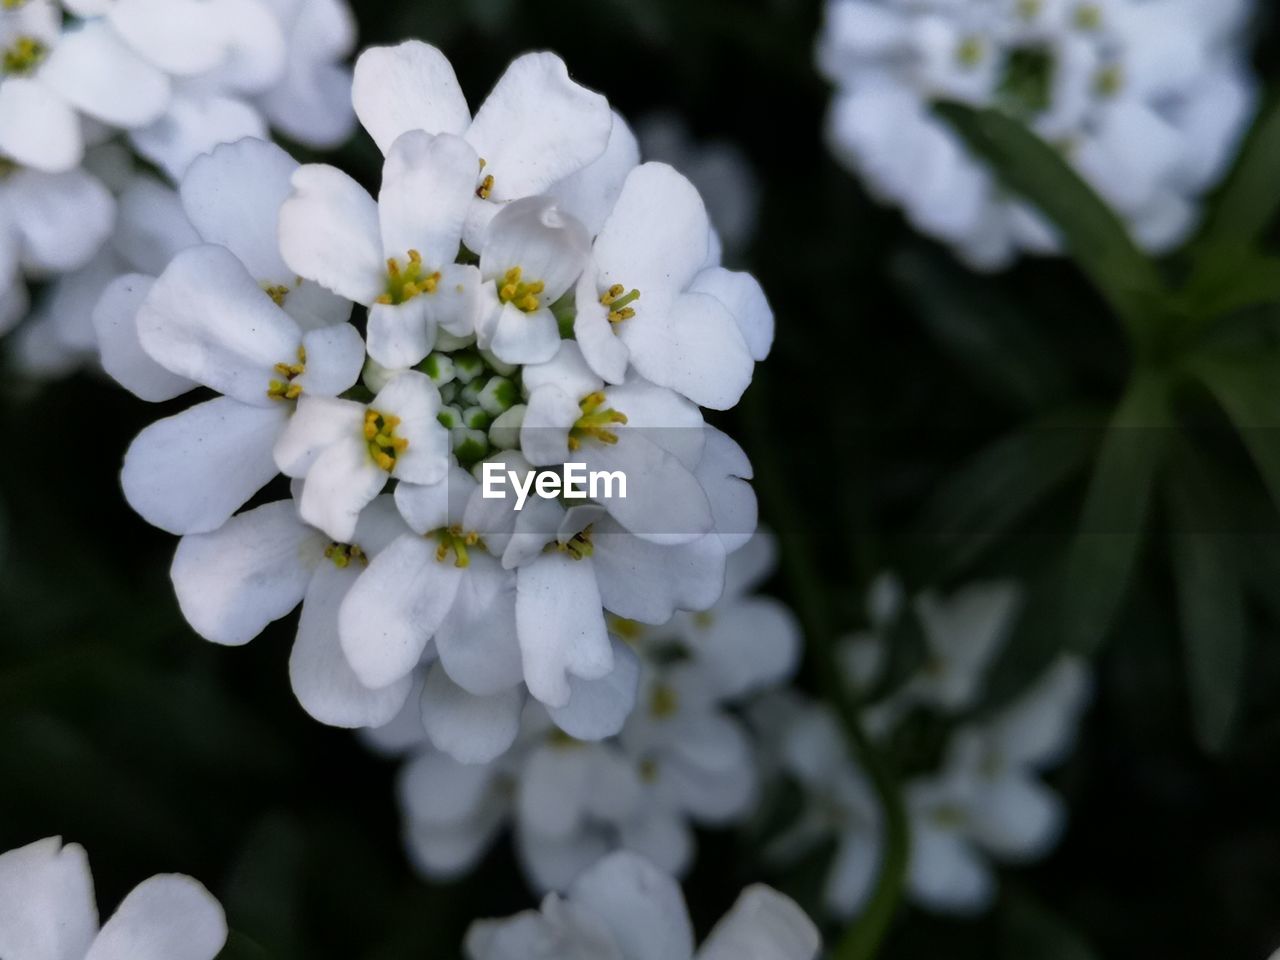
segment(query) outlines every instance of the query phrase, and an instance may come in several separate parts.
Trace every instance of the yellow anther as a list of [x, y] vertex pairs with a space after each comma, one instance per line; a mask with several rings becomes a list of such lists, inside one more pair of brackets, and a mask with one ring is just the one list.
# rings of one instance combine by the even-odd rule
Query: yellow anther
[[498, 285], [499, 300], [503, 303], [509, 303], [525, 313], [533, 313], [542, 306], [538, 298], [545, 290], [545, 284], [542, 280], [527, 283], [522, 280], [522, 268], [517, 266], [507, 270]]
[[25, 5], [29, 0], [0, 0], [0, 9], [12, 10], [17, 9]]
[[1019, 0], [1017, 7], [1017, 15], [1024, 19], [1030, 20], [1039, 16], [1043, 8], [1043, 0]]
[[649, 708], [651, 716], [655, 719], [667, 719], [676, 714], [679, 708], [679, 698], [675, 690], [666, 684], [660, 683], [653, 687], [650, 695]]
[[375, 302], [385, 305], [397, 305], [406, 302], [423, 293], [434, 293], [442, 276], [439, 271], [424, 275], [425, 269], [421, 255], [417, 250], [408, 250], [407, 261], [403, 266], [396, 258], [387, 258], [387, 278], [385, 291]]
[[324, 554], [338, 569], [346, 569], [354, 560], [362, 565], [368, 565], [368, 558], [364, 551], [359, 546], [352, 544], [344, 544], [333, 542], [326, 547]]
[[264, 292], [277, 306], [283, 307], [286, 299], [290, 291], [289, 287], [282, 285], [273, 285], [265, 283], [261, 285]]
[[363, 428], [363, 434], [371, 457], [378, 466], [385, 471], [390, 472], [394, 469], [397, 457], [409, 447], [408, 439], [396, 436], [395, 431], [401, 422], [399, 417], [385, 415], [375, 409], [368, 409], [366, 413]]
[[616, 444], [619, 436], [610, 428], [616, 425], [625, 425], [628, 421], [626, 415], [612, 408], [603, 408], [607, 398], [603, 391], [597, 391], [580, 400], [580, 408], [582, 414], [570, 429], [567, 444], [571, 452], [580, 449], [583, 440], [590, 438], [605, 444]]
[[610, 615], [609, 620], [609, 629], [622, 639], [629, 642], [641, 638], [645, 632], [645, 626], [637, 621], [618, 617]]
[[294, 381], [306, 371], [306, 354], [305, 347], [299, 346], [297, 353], [297, 360], [295, 364], [278, 363], [274, 365], [274, 371], [280, 375], [281, 379], [271, 379], [268, 384], [267, 395], [273, 399], [286, 400], [294, 400], [301, 396], [303, 390], [302, 386]]
[[547, 741], [550, 746], [561, 749], [572, 749], [584, 746], [584, 742], [573, 737], [558, 728], [553, 728], [551, 732], [547, 735]]
[[443, 563], [451, 551], [455, 556], [455, 566], [459, 568], [465, 568], [469, 566], [469, 557], [468, 548], [477, 546], [484, 547], [480, 542], [478, 533], [474, 531], [466, 532], [458, 525], [451, 525], [450, 527], [437, 530], [434, 535], [438, 542], [436, 560]]
[[1124, 85], [1124, 74], [1122, 68], [1118, 65], [1112, 65], [1099, 70], [1094, 79], [1094, 90], [1099, 97], [1114, 97], [1120, 92]]
[[489, 199], [493, 189], [494, 183], [494, 175], [486, 175], [482, 180], [476, 191], [476, 196], [481, 199], [485, 200]]
[[715, 624], [715, 615], [710, 611], [700, 611], [693, 614], [693, 620], [695, 625], [701, 629], [708, 629]]
[[1075, 25], [1081, 30], [1094, 31], [1101, 28], [1103, 21], [1103, 12], [1100, 6], [1095, 3], [1088, 2], [1077, 5], [1074, 16]]
[[49, 50], [39, 39], [28, 36], [21, 36], [16, 39], [11, 46], [4, 50], [1, 61], [3, 74], [16, 75], [23, 75], [31, 72], [40, 64]]
[[627, 292], [623, 284], [614, 284], [600, 297], [600, 303], [610, 308], [608, 318], [610, 322], [616, 324], [634, 317], [636, 312], [630, 305], [640, 298], [640, 291], [633, 289]]
[[971, 36], [964, 39], [957, 48], [956, 57], [961, 66], [971, 69], [981, 63], [985, 53], [985, 47], [980, 37]]
[[556, 544], [555, 549], [566, 554], [575, 560], [581, 560], [592, 556], [595, 550], [592, 541], [591, 527], [587, 527], [565, 542]]

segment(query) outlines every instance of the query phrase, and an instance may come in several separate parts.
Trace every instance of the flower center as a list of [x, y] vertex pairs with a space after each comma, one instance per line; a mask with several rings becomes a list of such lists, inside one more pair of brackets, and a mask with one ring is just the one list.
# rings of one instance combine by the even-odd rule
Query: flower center
[[[489, 200], [495, 181], [493, 174], [483, 175], [476, 189], [475, 193], [478, 198], [484, 200]], [[480, 171], [482, 172], [487, 164], [487, 160], [480, 158]]]
[[666, 684], [659, 683], [651, 690], [649, 706], [650, 714], [654, 719], [665, 720], [676, 714], [679, 708], [679, 697], [673, 688]]
[[1095, 3], [1085, 2], [1078, 4], [1075, 8], [1073, 19], [1076, 27], [1082, 30], [1091, 31], [1099, 30], [1103, 23], [1103, 12], [1100, 6]]
[[387, 305], [399, 305], [423, 293], [434, 293], [441, 278], [439, 270], [426, 275], [421, 255], [417, 250], [409, 250], [406, 264], [402, 266], [396, 258], [388, 258], [387, 263], [387, 278], [385, 292], [377, 299], [377, 303]]
[[522, 278], [522, 267], [516, 266], [507, 271], [502, 278], [498, 291], [499, 300], [504, 304], [510, 303], [523, 312], [532, 314], [542, 306], [538, 296], [546, 289], [544, 281], [525, 282]]
[[1047, 48], [1036, 46], [1018, 48], [1011, 51], [1004, 64], [1004, 71], [998, 86], [996, 100], [998, 106], [1011, 116], [1021, 120], [1032, 118], [1047, 109], [1051, 105], [1053, 83], [1056, 70], [1056, 61], [1053, 55]]
[[455, 566], [459, 568], [465, 568], [469, 566], [469, 559], [468, 548], [477, 545], [479, 541], [479, 535], [476, 531], [465, 532], [458, 524], [436, 531], [434, 535], [438, 542], [436, 556], [437, 562], [443, 562], [451, 551], [455, 556]]
[[38, 39], [28, 36], [22, 36], [17, 38], [11, 46], [4, 50], [2, 60], [3, 74], [20, 76], [33, 72], [44, 58], [48, 51], [47, 47]]
[[1113, 64], [1099, 70], [1094, 79], [1094, 90], [1096, 95], [1103, 98], [1110, 98], [1116, 96], [1123, 88], [1125, 79], [1124, 72], [1120, 65]]
[[291, 289], [284, 285], [273, 285], [265, 282], [261, 284], [263, 292], [279, 307], [283, 307], [286, 299]]
[[367, 567], [368, 557], [362, 548], [357, 545], [332, 542], [324, 549], [324, 556], [328, 559], [339, 569], [345, 569], [354, 561]]
[[963, 39], [956, 50], [956, 60], [963, 68], [972, 69], [979, 65], [985, 56], [985, 46], [981, 37], [971, 35]]
[[370, 454], [375, 463], [386, 472], [390, 472], [394, 469], [398, 455], [409, 447], [408, 440], [397, 436], [395, 432], [401, 421], [399, 417], [387, 415], [371, 408], [366, 412], [363, 430]]
[[556, 543], [555, 548], [560, 552], [565, 553], [575, 560], [581, 560], [593, 556], [594, 550], [590, 525], [563, 543]]
[[603, 392], [597, 391], [580, 400], [580, 407], [582, 414], [569, 430], [568, 447], [572, 452], [580, 449], [583, 439], [593, 439], [606, 444], [616, 444], [619, 438], [611, 426], [628, 423], [626, 415], [612, 408], [603, 408], [607, 398]]
[[611, 614], [607, 617], [609, 629], [619, 637], [629, 643], [640, 639], [644, 634], [646, 630], [645, 626], [637, 621], [618, 617]]
[[296, 378], [304, 373], [306, 368], [306, 356], [305, 347], [299, 346], [297, 355], [298, 362], [294, 364], [278, 363], [273, 368], [283, 379], [270, 379], [267, 394], [272, 399], [285, 400], [296, 400], [303, 391], [302, 386], [294, 382]]
[[637, 289], [633, 289], [628, 292], [623, 284], [613, 284], [600, 298], [600, 303], [610, 309], [608, 316], [609, 322], [616, 325], [635, 316], [635, 310], [630, 305], [639, 299], [641, 295]]

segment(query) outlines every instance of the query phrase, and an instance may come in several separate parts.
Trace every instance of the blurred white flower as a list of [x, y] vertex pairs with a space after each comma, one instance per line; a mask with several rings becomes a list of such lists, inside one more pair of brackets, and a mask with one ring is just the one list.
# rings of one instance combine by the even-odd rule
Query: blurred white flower
[[84, 849], [76, 844], [64, 844], [54, 836], [0, 855], [0, 954], [8, 960], [214, 960], [227, 940], [227, 927], [222, 907], [200, 883], [183, 874], [156, 875], [133, 888], [106, 923], [100, 926], [91, 873]]
[[828, 141], [838, 159], [863, 178], [874, 196], [901, 207], [915, 228], [951, 244], [974, 268], [998, 270], [1022, 252], [1053, 253], [1060, 245], [1054, 229], [1033, 208], [1003, 192], [992, 173], [929, 108], [933, 101], [947, 99], [1004, 110], [1054, 145], [1128, 225], [1139, 244], [1157, 253], [1170, 250], [1184, 240], [1197, 223], [1199, 198], [1223, 176], [1252, 113], [1256, 85], [1248, 70], [1240, 25], [1246, 0], [979, 0], [961, 5], [945, 0], [830, 0], [817, 54], [820, 68], [838, 89], [828, 117]]
[[548, 894], [538, 911], [528, 911], [504, 920], [476, 921], [468, 933], [465, 946], [469, 960], [709, 960], [814, 960], [822, 944], [815, 925], [792, 900], [760, 884], [745, 890], [729, 913], [722, 918], [699, 949], [695, 951], [692, 927], [680, 888], [674, 880], [639, 856], [620, 851], [602, 860], [567, 887], [565, 895]]

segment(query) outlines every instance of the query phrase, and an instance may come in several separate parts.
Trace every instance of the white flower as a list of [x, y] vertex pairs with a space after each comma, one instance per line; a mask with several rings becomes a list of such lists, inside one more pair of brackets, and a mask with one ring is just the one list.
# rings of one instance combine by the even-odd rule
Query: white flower
[[907, 883], [913, 899], [933, 909], [950, 912], [975, 912], [987, 908], [995, 892], [995, 878], [983, 854], [1008, 862], [1027, 862], [1043, 857], [1059, 839], [1066, 816], [1061, 800], [1041, 782], [1037, 774], [1060, 761], [1073, 742], [1079, 716], [1086, 704], [1090, 686], [1086, 665], [1077, 658], [1063, 657], [1030, 689], [990, 720], [959, 729], [953, 738], [943, 770], [937, 777], [910, 784], [906, 793], [913, 843]]
[[219, 904], [201, 884], [186, 875], [157, 875], [136, 886], [101, 928], [88, 861], [83, 847], [52, 837], [0, 855], [0, 954], [8, 960], [215, 960], [227, 938], [226, 920]]
[[442, 481], [449, 467], [449, 437], [437, 418], [440, 406], [439, 393], [427, 376], [409, 370], [394, 377], [368, 404], [305, 392], [275, 447], [275, 461], [286, 475], [304, 481], [298, 505], [302, 518], [341, 542], [350, 541], [359, 515], [392, 478], [414, 484], [434, 484]]
[[439, 50], [415, 40], [392, 47], [370, 48], [361, 55], [355, 69], [353, 99], [357, 116], [385, 154], [404, 132], [450, 133], [465, 137], [484, 166], [477, 166], [472, 188], [476, 191], [464, 240], [472, 250], [480, 249], [487, 224], [503, 203], [540, 194], [602, 156], [609, 140], [614, 118], [605, 99], [573, 82], [561, 58], [547, 52], [526, 54], [511, 64], [473, 119], [451, 66]]
[[329, 166], [307, 166], [294, 174], [294, 192], [280, 212], [280, 239], [282, 255], [296, 273], [370, 309], [367, 346], [373, 359], [387, 368], [404, 368], [420, 362], [434, 347], [438, 326], [459, 337], [472, 333], [480, 276], [474, 267], [455, 264], [467, 211], [472, 202], [477, 159], [469, 144], [455, 136], [409, 132], [395, 142], [388, 151], [379, 198], [376, 203], [352, 178]]
[[642, 858], [628, 853], [617, 853], [603, 860], [568, 887], [565, 897], [549, 893], [539, 911], [530, 911], [505, 919], [474, 922], [465, 940], [469, 960], [773, 960], [813, 960], [822, 945], [816, 927], [792, 900], [760, 884], [746, 889], [731, 910], [717, 925], [695, 954], [692, 928], [678, 883]]
[[207, 640], [226, 645], [242, 645], [253, 639], [271, 622], [285, 616], [301, 603], [302, 611], [289, 665], [293, 689], [304, 709], [321, 722], [346, 727], [374, 727], [389, 723], [405, 703], [412, 683], [410, 678], [374, 690], [362, 685], [347, 662], [339, 643], [338, 612], [344, 598], [366, 565], [406, 529], [390, 497], [376, 498], [361, 514], [351, 542], [338, 543], [300, 521], [294, 500], [275, 501], [234, 516], [216, 532], [184, 536], [178, 545], [171, 572], [179, 604], [186, 619]]
[[713, 226], [727, 253], [739, 254], [750, 244], [756, 229], [760, 199], [760, 184], [748, 158], [740, 147], [727, 141], [695, 142], [679, 114], [663, 112], [643, 118], [637, 127], [641, 150], [646, 159], [665, 163], [683, 172], [698, 189], [704, 200]]
[[914, 226], [951, 244], [974, 267], [989, 269], [1007, 265], [1020, 252], [1050, 253], [1060, 246], [1055, 231], [1029, 206], [1003, 194], [991, 173], [930, 109], [931, 100], [952, 99], [1005, 110], [1055, 146], [1127, 223], [1140, 244], [1158, 253], [1176, 246], [1195, 226], [1198, 200], [1224, 173], [1252, 110], [1254, 82], [1247, 76], [1238, 18], [1213, 7], [1241, 9], [1243, 4], [1206, 5], [1192, 0], [1091, 0], [1018, 3], [983, 0], [966, 5], [937, 0], [891, 3], [884, 0], [830, 0], [818, 52], [819, 66], [838, 88], [828, 121], [828, 139], [838, 158], [863, 177], [872, 193], [902, 207]]
[[[224, 394], [146, 428], [130, 447], [121, 476], [129, 503], [152, 524], [178, 534], [208, 532], [218, 528], [278, 471], [273, 452], [302, 395], [319, 403], [348, 389], [357, 380], [364, 361], [363, 343], [355, 329], [343, 321], [350, 307], [300, 285], [271, 242], [274, 220], [295, 163], [273, 145], [246, 141], [203, 159], [184, 188], [184, 207], [203, 238], [215, 240], [181, 252], [154, 283], [137, 313], [138, 334], [143, 350], [165, 370]], [[346, 527], [330, 534], [342, 543], [350, 540], [359, 508], [376, 496], [376, 489], [354, 508]]]
[[683, 176], [664, 164], [648, 163], [631, 171], [593, 246], [592, 263], [577, 286], [574, 331], [588, 364], [608, 383], [622, 384], [629, 366], [650, 382], [675, 390], [702, 406], [724, 410], [735, 405], [750, 381], [755, 360], [766, 357], [773, 338], [773, 316], [758, 285], [749, 275], [729, 272], [712, 264], [712, 231], [699, 193]]

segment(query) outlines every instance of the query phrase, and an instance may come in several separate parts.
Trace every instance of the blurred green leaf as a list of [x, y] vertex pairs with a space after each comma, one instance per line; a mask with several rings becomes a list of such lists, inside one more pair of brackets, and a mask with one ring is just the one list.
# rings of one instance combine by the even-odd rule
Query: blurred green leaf
[[1233, 247], [1216, 247], [1199, 258], [1193, 275], [1180, 295], [1187, 313], [1208, 321], [1257, 306], [1280, 303], [1280, 258], [1252, 250]]
[[1081, 936], [1050, 910], [1026, 896], [1009, 896], [1008, 908], [1004, 911], [1003, 947], [1001, 954], [1008, 960], [1097, 960], [1097, 955]]
[[1273, 357], [1265, 357], [1259, 360], [1247, 359], [1233, 361], [1216, 358], [1199, 358], [1190, 365], [1190, 370], [1210, 390], [1234, 425], [1255, 463], [1277, 508], [1280, 509], [1280, 361]]
[[1169, 308], [1169, 294], [1154, 263], [1139, 249], [1118, 217], [1065, 161], [1060, 152], [1013, 119], [996, 110], [979, 110], [957, 103], [941, 103], [934, 108], [977, 152], [989, 161], [1003, 184], [1042, 212], [1060, 230], [1066, 250], [1110, 304], [1136, 341], [1141, 343], [1152, 326], [1151, 318]]
[[938, 544], [929, 557], [934, 577], [948, 577], [961, 572], [1031, 511], [1085, 469], [1098, 442], [1100, 430], [1087, 425], [1096, 418], [1081, 410], [1045, 416], [992, 444], [968, 462], [936, 491], [919, 515], [915, 527], [917, 534]]
[[1165, 460], [1171, 430], [1167, 383], [1161, 375], [1141, 372], [1130, 386], [1112, 420], [1103, 439], [1075, 539], [1072, 543], [1062, 583], [1061, 608], [1064, 646], [1069, 649], [1090, 653], [1103, 643], [1125, 596], [1142, 547], [1157, 474]]
[[1235, 558], [1236, 538], [1226, 535], [1227, 519], [1219, 502], [1221, 486], [1206, 472], [1191, 449], [1184, 447], [1172, 466], [1168, 495], [1172, 524], [1171, 545], [1188, 685], [1197, 740], [1208, 752], [1217, 753], [1224, 749], [1240, 707], [1243, 688], [1247, 627], [1243, 593]]
[[1202, 236], [1202, 246], [1210, 251], [1219, 248], [1245, 249], [1253, 245], [1280, 211], [1280, 193], [1276, 184], [1276, 172], [1280, 167], [1280, 98], [1273, 94], [1260, 113], [1242, 149], [1234, 169], [1214, 204]]
[[979, 280], [947, 258], [931, 256], [922, 250], [912, 250], [898, 257], [893, 264], [895, 277], [906, 296], [916, 305], [920, 318], [941, 346], [956, 359], [960, 370], [981, 390], [1021, 409], [1040, 410], [1064, 394], [1067, 385], [1056, 346], [1049, 342], [1029, 312], [1018, 307], [999, 286]]
[[223, 900], [230, 920], [237, 928], [252, 936], [255, 942], [270, 946], [275, 957], [281, 960], [303, 956], [300, 935], [305, 926], [301, 900], [304, 888], [306, 843], [304, 831], [294, 818], [282, 813], [265, 816], [250, 833], [232, 870]]
[[216, 960], [273, 960], [272, 956], [256, 943], [237, 931], [231, 930], [227, 942], [223, 950], [219, 954]]

